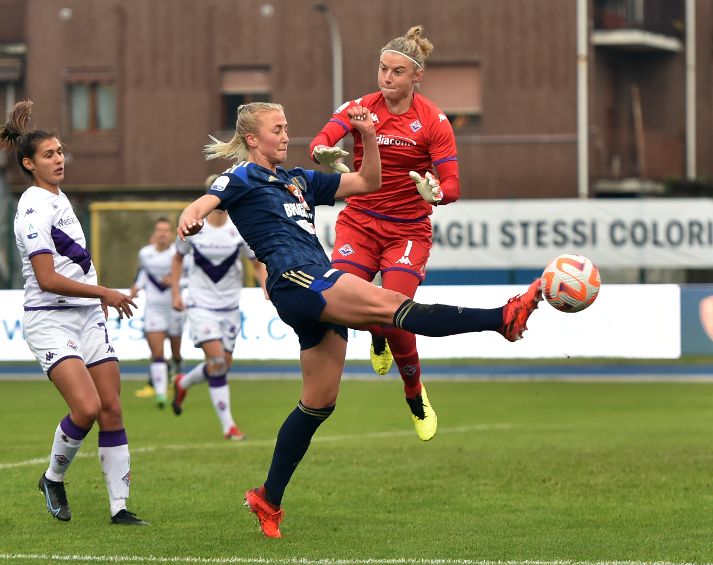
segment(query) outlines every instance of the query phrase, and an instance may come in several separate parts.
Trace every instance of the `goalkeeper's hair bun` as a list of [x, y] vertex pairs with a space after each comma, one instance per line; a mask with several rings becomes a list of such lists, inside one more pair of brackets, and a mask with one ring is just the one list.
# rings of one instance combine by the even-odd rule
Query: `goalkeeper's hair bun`
[[411, 27], [404, 36], [400, 36], [391, 40], [380, 51], [391, 50], [399, 52], [407, 56], [416, 62], [421, 68], [425, 68], [425, 61], [433, 50], [434, 46], [428, 39], [423, 36], [425, 29], [423, 25], [417, 25]]

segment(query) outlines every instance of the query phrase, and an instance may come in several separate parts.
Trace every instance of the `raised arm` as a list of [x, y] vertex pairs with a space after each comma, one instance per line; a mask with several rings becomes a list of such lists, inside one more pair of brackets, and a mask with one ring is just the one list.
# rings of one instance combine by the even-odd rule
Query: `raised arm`
[[363, 157], [360, 171], [353, 173], [346, 173], [341, 175], [339, 187], [335, 195], [337, 199], [360, 194], [364, 194], [377, 191], [381, 185], [381, 163], [374, 125], [371, 118], [371, 113], [366, 107], [356, 106], [348, 110], [352, 126], [361, 134], [363, 145]]
[[220, 199], [216, 196], [210, 194], [206, 194], [197, 199], [184, 209], [178, 221], [177, 233], [179, 238], [184, 241], [187, 236], [194, 235], [199, 232], [203, 225], [203, 221], [206, 216], [220, 204]]

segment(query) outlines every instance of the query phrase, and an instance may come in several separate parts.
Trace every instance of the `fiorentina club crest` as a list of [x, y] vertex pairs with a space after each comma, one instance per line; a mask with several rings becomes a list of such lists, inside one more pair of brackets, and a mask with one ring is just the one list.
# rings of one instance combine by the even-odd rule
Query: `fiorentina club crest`
[[349, 244], [345, 244], [338, 249], [338, 252], [343, 256], [348, 256], [355, 253], [353, 249]]

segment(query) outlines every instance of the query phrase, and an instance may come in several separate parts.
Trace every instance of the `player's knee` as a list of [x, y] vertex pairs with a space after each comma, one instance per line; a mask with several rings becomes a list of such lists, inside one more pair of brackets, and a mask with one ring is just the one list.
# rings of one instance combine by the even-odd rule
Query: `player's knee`
[[100, 419], [103, 422], [111, 421], [112, 423], [121, 420], [122, 414], [121, 403], [117, 394], [116, 398], [103, 402], [101, 406]]
[[101, 404], [98, 398], [86, 399], [77, 406], [73, 407], [71, 413], [71, 419], [81, 428], [86, 429], [90, 429], [94, 423], [96, 421], [100, 418], [101, 410]]
[[228, 369], [226, 359], [222, 356], [216, 356], [214, 357], [208, 357], [206, 365], [206, 371], [208, 378], [212, 378], [226, 375]]

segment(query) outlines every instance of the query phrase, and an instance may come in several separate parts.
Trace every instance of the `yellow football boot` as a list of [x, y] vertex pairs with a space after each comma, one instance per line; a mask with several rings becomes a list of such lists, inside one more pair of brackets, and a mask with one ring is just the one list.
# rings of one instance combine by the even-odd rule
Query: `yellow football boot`
[[422, 385], [421, 393], [414, 398], [405, 398], [410, 408], [412, 418], [418, 437], [423, 441], [429, 441], [435, 436], [437, 429], [437, 416], [430, 404], [426, 391], [425, 386]]
[[142, 388], [138, 389], [134, 392], [134, 396], [141, 398], [153, 398], [155, 395], [155, 391], [153, 386], [146, 384]]
[[372, 367], [375, 372], [380, 375], [386, 375], [392, 366], [393, 357], [385, 337], [380, 337], [372, 336], [372, 342], [370, 350], [370, 355]]

